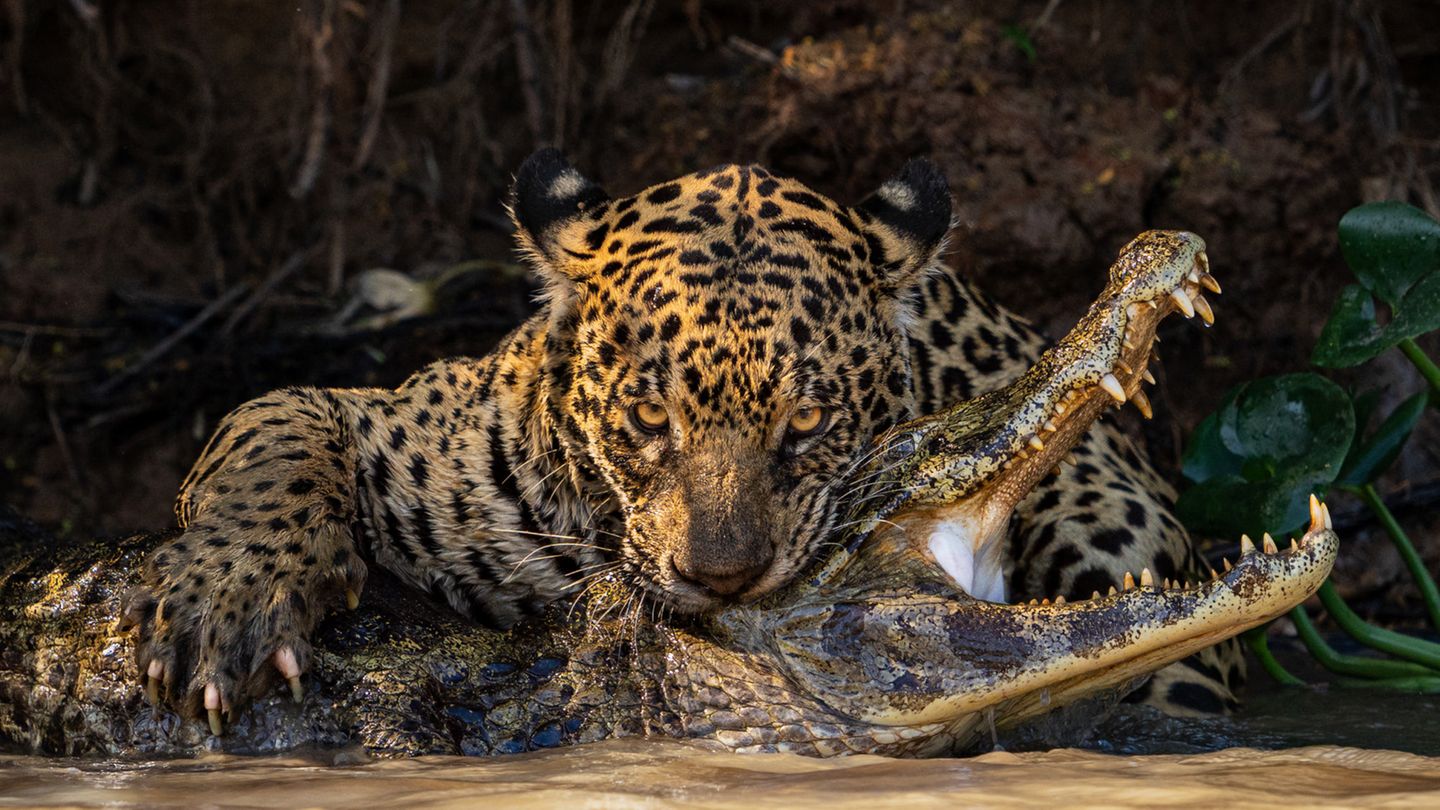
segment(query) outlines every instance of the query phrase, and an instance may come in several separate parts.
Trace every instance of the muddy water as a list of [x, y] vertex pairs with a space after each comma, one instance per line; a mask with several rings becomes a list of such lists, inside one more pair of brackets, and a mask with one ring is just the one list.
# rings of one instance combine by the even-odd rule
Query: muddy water
[[1198, 755], [1120, 756], [1070, 749], [1028, 754], [995, 752], [963, 760], [898, 761], [866, 756], [821, 761], [789, 755], [723, 755], [676, 742], [632, 740], [489, 760], [446, 757], [347, 765], [296, 757], [273, 759], [214, 757], [165, 763], [67, 762], [13, 759], [0, 766], [0, 805], [301, 808], [318, 806], [365, 807], [676, 807], [752, 808], [758, 805], [801, 808], [1050, 807], [1214, 807], [1218, 806], [1407, 807], [1440, 806], [1440, 760], [1399, 752], [1327, 746], [1271, 751], [1232, 749]]
[[1030, 753], [993, 752], [968, 759], [901, 761], [870, 757], [817, 760], [787, 755], [735, 755], [665, 740], [629, 740], [495, 759], [432, 757], [406, 761], [374, 761], [350, 751], [270, 758], [213, 755], [195, 759], [141, 762], [0, 757], [0, 806], [79, 807], [538, 807], [559, 806], [619, 808], [703, 807], [751, 809], [762, 805], [800, 808], [1051, 807], [1440, 807], [1440, 698], [1351, 692], [1301, 692], [1257, 694], [1241, 718], [1180, 722], [1143, 708], [1128, 707], [1099, 730], [1088, 750], [1066, 748]]

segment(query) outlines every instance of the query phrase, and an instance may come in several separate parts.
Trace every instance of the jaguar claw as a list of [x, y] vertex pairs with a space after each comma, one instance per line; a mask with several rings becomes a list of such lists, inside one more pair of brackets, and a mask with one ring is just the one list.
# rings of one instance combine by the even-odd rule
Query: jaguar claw
[[145, 683], [147, 698], [151, 706], [159, 708], [160, 703], [160, 689], [164, 680], [165, 668], [163, 662], [158, 659], [152, 659], [148, 664]]
[[222, 736], [224, 732], [224, 727], [221, 712], [221, 699], [219, 689], [214, 683], [206, 685], [204, 693], [204, 705], [206, 709], [209, 727], [212, 734], [217, 737]]
[[301, 673], [297, 658], [292, 647], [285, 646], [278, 649], [273, 656], [273, 662], [289, 685], [293, 701], [297, 704], [303, 702], [304, 690], [300, 678]]

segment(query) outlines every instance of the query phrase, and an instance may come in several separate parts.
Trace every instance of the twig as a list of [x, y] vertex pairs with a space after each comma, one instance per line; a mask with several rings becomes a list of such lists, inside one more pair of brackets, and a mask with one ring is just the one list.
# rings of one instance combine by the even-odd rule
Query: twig
[[401, 0], [386, 0], [384, 11], [378, 22], [380, 40], [378, 58], [368, 86], [365, 104], [365, 124], [352, 166], [355, 170], [363, 167], [368, 160], [379, 131], [388, 92], [395, 35], [401, 11]]
[[1029, 27], [1027, 34], [1033, 35], [1047, 25], [1060, 3], [1060, 0], [1048, 0], [1046, 6]]
[[1241, 78], [1243, 71], [1248, 64], [1263, 54], [1301, 24], [1302, 14], [1297, 13], [1281, 23], [1256, 44], [1239, 57], [1226, 72], [1220, 84], [1222, 90]]
[[98, 19], [99, 15], [99, 10], [93, 5], [85, 0], [70, 0], [70, 4], [82, 21], [88, 26], [93, 27]]
[[253, 294], [232, 313], [220, 330], [221, 336], [229, 336], [240, 323], [281, 283], [286, 280], [303, 266], [315, 248], [311, 246], [294, 253], [269, 275], [256, 289]]
[[328, 51], [334, 32], [333, 21], [335, 9], [335, 0], [322, 0], [318, 17], [306, 25], [309, 35], [310, 49], [315, 75], [314, 104], [311, 112], [309, 130], [297, 179], [289, 191], [292, 197], [301, 198], [311, 190], [318, 176], [325, 149], [325, 145], [330, 123], [330, 96], [333, 83], [333, 70]]
[[7, 77], [11, 85], [16, 111], [23, 117], [27, 116], [29, 111], [26, 89], [21, 71], [24, 55], [24, 34], [27, 29], [25, 17], [25, 0], [7, 0], [4, 4], [9, 14], [9, 23], [12, 34], [10, 46], [6, 51]]
[[517, 66], [529, 124], [534, 138], [538, 143], [542, 140], [544, 116], [541, 83], [538, 64], [533, 50], [531, 22], [526, 0], [510, 0], [512, 30], [515, 44]]
[[780, 60], [774, 53], [760, 45], [738, 36], [732, 35], [726, 40], [726, 47], [732, 51], [766, 65], [774, 66]]
[[0, 331], [18, 332], [30, 335], [38, 335], [64, 337], [104, 336], [113, 332], [112, 328], [71, 327], [56, 325], [30, 324], [7, 321], [0, 321]]
[[103, 396], [111, 392], [121, 384], [162, 357], [217, 314], [240, 297], [248, 287], [239, 283], [205, 306], [199, 313], [173, 333], [158, 343], [137, 361], [104, 382], [97, 389], [98, 393]]
[[63, 460], [72, 483], [78, 491], [85, 492], [86, 488], [79, 468], [76, 463], [75, 459], [55, 408], [53, 395], [48, 390], [45, 397], [47, 417]]

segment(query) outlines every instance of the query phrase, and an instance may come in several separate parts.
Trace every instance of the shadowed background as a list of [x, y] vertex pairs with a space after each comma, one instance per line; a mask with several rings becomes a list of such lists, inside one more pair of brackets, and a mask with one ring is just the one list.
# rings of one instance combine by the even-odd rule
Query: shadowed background
[[[960, 217], [948, 259], [1005, 304], [1060, 335], [1085, 308], [1118, 248], [1145, 227], [1185, 228], [1203, 235], [1224, 290], [1213, 330], [1166, 325], [1153, 423], [1119, 416], [1173, 480], [1187, 434], [1235, 382], [1303, 367], [1346, 272], [1333, 234], [1341, 213], [1364, 200], [1398, 198], [1440, 214], [1440, 8], [1429, 2], [1326, 0], [1270, 4], [1104, 0], [993, 3], [490, 0], [307, 0], [294, 4], [207, 0], [0, 0], [0, 498], [65, 535], [169, 526], [174, 491], [218, 419], [240, 402], [279, 385], [391, 385], [438, 356], [482, 353], [531, 310], [532, 285], [513, 254], [503, 199], [512, 171], [537, 145], [554, 144], [614, 195], [720, 162], [758, 162], [850, 203], [915, 154], [930, 154], [950, 175]], [[1337, 520], [1349, 544], [1338, 575], [1373, 613], [1401, 616], [1413, 596], [1393, 550], [1358, 507], [1337, 501]], [[1440, 555], [1440, 441], [1432, 419], [1424, 423], [1383, 490], [1433, 564]], [[1390, 406], [1421, 386], [1405, 361], [1390, 356], [1338, 378], [1349, 384], [1387, 387]]]

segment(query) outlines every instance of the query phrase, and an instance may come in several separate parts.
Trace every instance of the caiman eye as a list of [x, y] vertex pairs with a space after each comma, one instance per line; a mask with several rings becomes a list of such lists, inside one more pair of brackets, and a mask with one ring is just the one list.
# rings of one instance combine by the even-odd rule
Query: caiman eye
[[638, 403], [631, 408], [630, 412], [632, 420], [637, 427], [645, 432], [658, 435], [664, 433], [668, 425], [669, 417], [667, 410], [661, 403], [647, 401]]
[[817, 435], [822, 432], [829, 426], [830, 418], [830, 413], [829, 409], [817, 406], [805, 406], [795, 410], [791, 416], [788, 425], [790, 437], [801, 438]]

